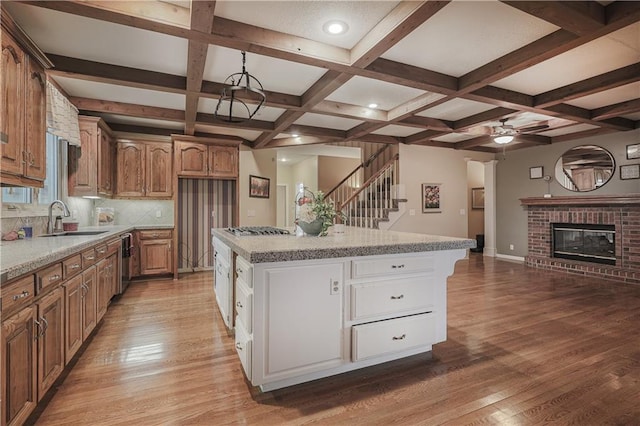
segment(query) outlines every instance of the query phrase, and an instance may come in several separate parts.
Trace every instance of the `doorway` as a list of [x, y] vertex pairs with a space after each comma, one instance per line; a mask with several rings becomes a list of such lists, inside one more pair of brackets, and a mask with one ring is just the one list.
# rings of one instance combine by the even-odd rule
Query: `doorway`
[[284, 228], [289, 227], [289, 218], [287, 206], [289, 198], [288, 189], [288, 185], [284, 184], [277, 184], [277, 227]]

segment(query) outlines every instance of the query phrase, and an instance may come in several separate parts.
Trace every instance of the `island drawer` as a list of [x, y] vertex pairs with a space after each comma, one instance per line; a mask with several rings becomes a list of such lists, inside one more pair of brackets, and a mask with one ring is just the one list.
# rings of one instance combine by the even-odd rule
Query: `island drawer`
[[37, 287], [38, 294], [48, 287], [53, 286], [61, 282], [63, 277], [62, 263], [56, 263], [36, 273]]
[[95, 247], [96, 260], [99, 260], [107, 256], [108, 250], [107, 244], [103, 243], [96, 246]]
[[90, 266], [94, 264], [96, 260], [96, 255], [95, 250], [96, 249], [93, 248], [86, 250], [81, 253], [82, 259], [83, 268], [85, 269]]
[[356, 361], [368, 358], [407, 350], [418, 347], [422, 347], [434, 344], [436, 333], [436, 319], [433, 313], [422, 314], [365, 324], [352, 327], [352, 360]]
[[434, 260], [432, 256], [422, 254], [421, 256], [377, 257], [369, 257], [365, 259], [352, 260], [351, 265], [351, 275], [352, 279], [374, 277], [385, 274], [393, 274], [412, 273], [429, 271], [433, 271], [434, 267]]
[[172, 230], [168, 229], [169, 230], [142, 230], [138, 231], [138, 235], [140, 240], [153, 239], [172, 239]]
[[351, 284], [351, 320], [357, 320], [370, 319], [386, 315], [405, 315], [433, 309], [434, 299], [434, 287], [424, 275], [419, 277], [401, 278], [393, 280]]
[[251, 381], [251, 368], [252, 356], [251, 352], [252, 346], [252, 341], [249, 336], [250, 336], [243, 328], [237, 320], [236, 323], [237, 325], [235, 329], [235, 345], [236, 351], [239, 357], [247, 378]]
[[34, 275], [31, 274], [2, 287], [1, 308], [3, 315], [6, 319], [6, 312], [28, 304], [33, 300], [35, 294], [34, 287]]
[[74, 276], [82, 271], [82, 254], [77, 254], [62, 261], [63, 266], [64, 278], [65, 280]]
[[249, 288], [253, 288], [253, 269], [252, 265], [241, 256], [237, 256], [236, 261], [236, 272], [238, 279], [241, 279]]
[[216, 238], [214, 238], [213, 242], [214, 252], [214, 256], [216, 260], [220, 260], [228, 264], [231, 264], [231, 251], [229, 247]]
[[236, 308], [237, 316], [248, 333], [252, 333], [252, 293], [245, 285], [241, 284], [243, 281], [238, 281], [236, 288]]
[[119, 250], [122, 245], [122, 239], [118, 238], [107, 242], [107, 251], [108, 255], [115, 253]]

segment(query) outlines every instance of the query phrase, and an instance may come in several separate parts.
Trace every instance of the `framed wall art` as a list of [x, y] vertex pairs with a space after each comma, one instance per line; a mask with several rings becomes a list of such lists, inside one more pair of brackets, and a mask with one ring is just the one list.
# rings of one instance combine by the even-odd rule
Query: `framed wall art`
[[629, 165], [620, 165], [620, 179], [623, 180], [636, 179], [640, 179], [640, 164], [633, 164]]
[[484, 209], [484, 197], [485, 193], [484, 188], [472, 188], [471, 191], [471, 205], [472, 209]]
[[626, 146], [626, 158], [630, 160], [633, 159], [640, 159], [640, 144], [631, 144]]
[[422, 213], [441, 213], [441, 190], [442, 184], [438, 183], [422, 183]]
[[249, 184], [249, 197], [260, 198], [269, 198], [270, 194], [270, 179], [258, 176], [250, 175]]

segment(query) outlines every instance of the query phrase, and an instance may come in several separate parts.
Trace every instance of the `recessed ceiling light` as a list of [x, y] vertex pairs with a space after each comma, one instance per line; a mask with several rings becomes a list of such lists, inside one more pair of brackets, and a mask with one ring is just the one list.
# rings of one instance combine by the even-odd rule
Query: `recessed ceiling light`
[[295, 133], [291, 135], [291, 136], [295, 138], [299, 137], [299, 134]]
[[378, 107], [378, 104], [376, 103], [370, 103], [368, 106], [369, 108], [374, 109]]
[[346, 33], [348, 29], [348, 25], [345, 22], [337, 20], [333, 20], [326, 22], [323, 26], [323, 31], [331, 35], [340, 35]]

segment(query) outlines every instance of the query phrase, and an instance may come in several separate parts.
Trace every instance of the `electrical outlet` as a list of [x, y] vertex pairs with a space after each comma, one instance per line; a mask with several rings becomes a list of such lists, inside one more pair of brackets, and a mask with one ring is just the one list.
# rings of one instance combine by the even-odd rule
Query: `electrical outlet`
[[514, 250], [514, 246], [515, 245], [511, 244], [510, 243], [509, 248], [512, 252]]
[[409, 215], [411, 216], [415, 216], [415, 209], [409, 209]]
[[156, 218], [158, 218], [162, 217], [162, 212], [161, 210], [157, 210], [156, 213]]
[[466, 211], [465, 213], [465, 209], [460, 209], [459, 213], [461, 214], [459, 215], [465, 215]]
[[331, 295], [335, 295], [339, 294], [340, 290], [340, 282], [337, 280], [330, 280], [330, 293]]
[[247, 211], [247, 217], [255, 217], [256, 213], [255, 210], [250, 210], [252, 209], [248, 210]]

